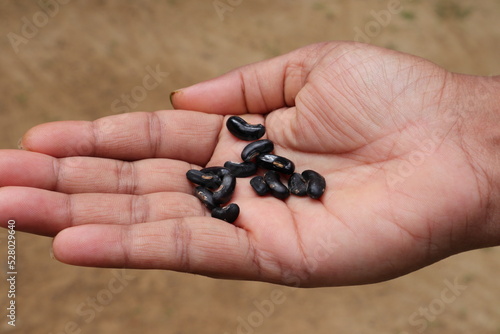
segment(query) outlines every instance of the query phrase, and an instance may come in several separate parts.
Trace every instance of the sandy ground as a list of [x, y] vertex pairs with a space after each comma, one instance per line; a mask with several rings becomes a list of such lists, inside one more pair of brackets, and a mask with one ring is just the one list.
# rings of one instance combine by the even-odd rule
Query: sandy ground
[[[171, 108], [167, 97], [170, 91], [223, 73], [237, 66], [278, 55], [313, 42], [355, 39], [425, 57], [453, 71], [481, 75], [500, 74], [500, 24], [500, 1], [402, 1], [403, 10], [377, 25], [374, 14], [387, 9], [391, 1], [305, 1], [221, 1], [235, 5], [221, 16], [214, 8], [212, 1], [97, 1], [46, 1], [1, 1], [0, 9], [0, 148], [16, 148], [17, 141], [27, 129], [42, 122], [73, 119], [91, 120], [106, 115], [138, 110], [150, 111]], [[218, 280], [192, 275], [160, 271], [115, 270], [72, 267], [50, 259], [51, 239], [18, 233], [17, 327], [8, 326], [6, 316], [6, 230], [0, 230], [0, 316], [0, 332], [7, 333], [371, 333], [500, 333], [500, 249], [485, 249], [458, 255], [401, 278], [369, 286], [300, 290], [262, 283]], [[120, 102], [120, 96], [141, 84], [148, 69], [158, 67], [168, 74], [132, 108]], [[270, 294], [280, 294], [279, 302], [269, 306]], [[11, 44], [12, 33], [24, 37]], [[110, 282], [118, 282], [122, 285], [111, 287]], [[365, 37], [367, 27], [375, 27]]]

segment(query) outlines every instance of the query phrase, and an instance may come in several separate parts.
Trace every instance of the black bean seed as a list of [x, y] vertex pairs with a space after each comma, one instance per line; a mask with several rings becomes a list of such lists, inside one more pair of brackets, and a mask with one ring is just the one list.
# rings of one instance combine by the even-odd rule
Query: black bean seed
[[295, 171], [295, 166], [293, 162], [286, 158], [272, 154], [260, 154], [256, 159], [257, 165], [265, 169], [272, 170], [276, 171], [280, 173], [290, 175]]
[[218, 189], [214, 191], [213, 195], [213, 199], [214, 203], [219, 204], [224, 204], [228, 202], [229, 202], [232, 197], [236, 184], [236, 177], [230, 174], [223, 176], [222, 182]]
[[263, 140], [259, 140], [251, 143], [246, 146], [243, 150], [241, 154], [241, 157], [243, 161], [251, 161], [256, 158], [259, 154], [270, 153], [274, 150], [274, 145], [272, 141], [265, 139]]
[[265, 128], [262, 124], [254, 125], [248, 124], [245, 120], [240, 117], [236, 116], [232, 116], [227, 119], [226, 125], [229, 131], [236, 137], [243, 140], [247, 141], [251, 141], [256, 140], [262, 137], [265, 133]]
[[195, 188], [195, 196], [208, 208], [206, 209], [212, 210], [217, 206], [214, 201], [213, 194], [210, 190], [202, 186], [199, 186]]
[[269, 187], [262, 176], [255, 176], [250, 180], [250, 184], [255, 191], [259, 196], [263, 196], [270, 192], [270, 188]]
[[291, 193], [292, 194], [298, 196], [306, 196], [307, 194], [307, 183], [299, 173], [293, 173], [291, 177], [289, 178], [288, 182], [288, 186]]
[[232, 203], [227, 206], [223, 207], [217, 207], [213, 209], [211, 215], [215, 218], [223, 220], [229, 223], [233, 223], [237, 218], [239, 216], [240, 210], [239, 206], [234, 203]]
[[275, 171], [271, 170], [267, 172], [266, 172], [264, 176], [264, 179], [268, 186], [269, 186], [271, 194], [275, 197], [283, 200], [289, 197], [290, 193], [288, 188], [280, 181], [280, 177], [278, 173]]
[[186, 174], [187, 179], [193, 183], [203, 186], [210, 189], [216, 189], [220, 186], [221, 182], [221, 180], [217, 175], [210, 173], [205, 173], [201, 171], [193, 169], [189, 170]]
[[207, 167], [202, 169], [201, 172], [205, 173], [209, 173], [217, 175], [221, 180], [225, 175], [231, 174], [230, 173], [230, 171], [224, 167], [220, 166], [215, 166], [211, 167]]
[[242, 178], [250, 176], [255, 175], [257, 171], [257, 166], [255, 163], [251, 162], [247, 162], [237, 163], [229, 161], [227, 161], [224, 165], [225, 168], [229, 170], [232, 175], [236, 177]]
[[323, 194], [325, 190], [326, 186], [326, 182], [325, 178], [318, 173], [312, 170], [307, 170], [302, 172], [302, 176], [307, 183], [308, 184], [307, 189], [307, 193], [311, 198], [316, 199], [320, 198]]

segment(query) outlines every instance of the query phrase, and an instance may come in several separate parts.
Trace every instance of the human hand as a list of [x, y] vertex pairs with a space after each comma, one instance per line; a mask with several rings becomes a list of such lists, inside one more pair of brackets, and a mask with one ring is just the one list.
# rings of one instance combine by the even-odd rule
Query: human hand
[[[463, 93], [481, 80], [450, 73], [423, 59], [363, 44], [335, 42], [309, 46], [280, 57], [239, 68], [221, 77], [180, 90], [173, 95], [173, 106], [187, 110], [134, 113], [106, 117], [93, 122], [59, 122], [44, 124], [31, 129], [23, 138], [22, 144], [27, 151], [3, 150], [0, 156], [0, 222], [15, 218], [18, 230], [55, 237], [53, 247], [56, 258], [65, 263], [90, 266], [164, 269], [197, 273], [214, 277], [256, 280], [300, 286], [326, 286], [371, 283], [400, 276], [458, 252], [498, 244], [499, 230], [493, 226], [488, 165], [471, 147], [477, 144], [475, 139], [468, 139], [473, 127], [464, 124], [469, 98]], [[313, 169], [325, 176], [328, 188], [320, 200], [292, 197], [285, 201], [255, 195], [246, 179], [239, 179], [232, 202], [238, 203], [242, 211], [234, 225], [214, 219], [192, 194], [192, 186], [184, 176], [188, 169], [222, 164], [228, 160], [237, 160], [246, 143], [232, 137], [224, 126], [227, 115], [240, 114], [249, 122], [266, 124], [266, 137], [275, 143], [275, 152], [294, 161], [298, 171]]]

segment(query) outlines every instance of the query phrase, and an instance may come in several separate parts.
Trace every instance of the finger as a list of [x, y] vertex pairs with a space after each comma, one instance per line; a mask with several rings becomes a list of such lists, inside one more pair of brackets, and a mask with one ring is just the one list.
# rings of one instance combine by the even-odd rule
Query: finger
[[57, 259], [65, 263], [84, 266], [154, 269], [163, 269], [194, 273], [217, 277], [275, 281], [279, 280], [279, 267], [269, 262], [260, 262], [245, 230], [215, 219], [200, 217], [188, 217], [144, 224], [124, 226], [96, 225], [86, 225], [66, 229], [57, 235], [53, 244], [54, 254]]
[[195, 167], [185, 162], [168, 159], [149, 159], [130, 162], [126, 161], [97, 158], [82, 157], [56, 158], [43, 154], [18, 150], [4, 150], [0, 151], [1, 157], [0, 162], [0, 186], [22, 186], [39, 188], [67, 193], [108, 193], [141, 194], [170, 191], [190, 193], [192, 188], [185, 176], [187, 170]]
[[155, 157], [177, 159], [203, 165], [209, 158], [216, 144], [217, 137], [222, 125], [222, 117], [218, 116], [189, 111], [174, 110], [176, 111], [161, 111], [150, 113], [140, 112], [116, 115], [105, 117], [92, 122], [84, 121], [65, 121], [48, 123], [37, 126], [28, 131], [24, 136], [21, 143], [22, 147], [28, 150], [43, 153], [57, 157], [78, 156], [92, 156], [128, 160], [135, 160]]
[[139, 224], [147, 222], [190, 216], [202, 216], [206, 214], [206, 210], [194, 196], [182, 193], [156, 193], [142, 196], [114, 194], [74, 194], [70, 195], [33, 188], [19, 187], [5, 187], [0, 189], [0, 224], [5, 224], [10, 219], [17, 220], [16, 229], [26, 232], [49, 236], [53, 236], [67, 227], [89, 224], [115, 224], [122, 225]]
[[309, 46], [278, 57], [238, 68], [217, 78], [175, 91], [171, 95], [171, 100], [174, 107], [212, 113], [225, 114], [258, 113], [266, 113], [282, 107], [295, 106], [295, 97], [307, 80], [308, 75], [314, 63], [334, 45], [322, 43]]

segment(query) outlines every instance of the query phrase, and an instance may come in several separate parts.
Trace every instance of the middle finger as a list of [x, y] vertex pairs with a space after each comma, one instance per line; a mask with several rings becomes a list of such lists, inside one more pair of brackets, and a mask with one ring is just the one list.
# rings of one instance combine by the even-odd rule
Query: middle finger
[[102, 158], [80, 157], [56, 158], [43, 154], [18, 150], [3, 150], [0, 162], [0, 186], [24, 186], [44, 189], [67, 193], [104, 193], [135, 194], [139, 195], [163, 191], [170, 191], [192, 193], [192, 188], [185, 176], [186, 171], [197, 167], [182, 161], [167, 159], [148, 159], [129, 162]]
[[191, 195], [175, 192], [163, 192], [144, 195], [106, 194], [89, 193], [85, 194], [66, 194], [40, 189], [21, 187], [5, 187], [0, 189], [0, 222], [6, 222], [14, 217], [16, 221], [16, 230], [43, 235], [52, 236], [64, 229], [73, 226], [89, 224], [122, 225], [136, 224], [190, 216], [201, 216], [206, 215], [206, 211], [200, 201]]

